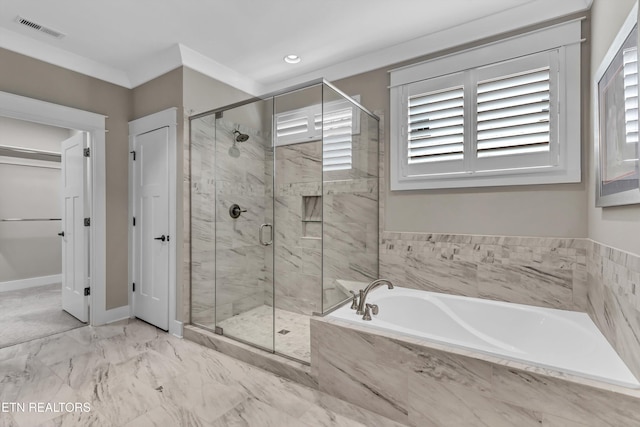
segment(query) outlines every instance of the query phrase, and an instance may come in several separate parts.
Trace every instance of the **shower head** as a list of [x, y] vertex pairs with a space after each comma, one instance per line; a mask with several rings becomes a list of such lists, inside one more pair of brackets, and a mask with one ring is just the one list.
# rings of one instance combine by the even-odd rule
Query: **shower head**
[[235, 141], [238, 142], [246, 142], [249, 138], [250, 137], [246, 134], [241, 133], [239, 130], [234, 130], [233, 133], [235, 136]]

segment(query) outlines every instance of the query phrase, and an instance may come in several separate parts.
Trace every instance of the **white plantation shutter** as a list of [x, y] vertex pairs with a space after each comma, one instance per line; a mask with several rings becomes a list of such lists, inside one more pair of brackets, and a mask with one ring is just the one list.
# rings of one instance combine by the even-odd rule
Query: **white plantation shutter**
[[550, 71], [548, 67], [540, 70], [533, 70], [519, 75], [506, 77], [478, 83], [477, 90], [477, 143], [476, 148], [478, 158], [504, 156], [542, 152], [548, 152], [550, 148]]
[[626, 143], [630, 144], [634, 144], [638, 142], [638, 58], [637, 47], [626, 49], [623, 53], [623, 72], [624, 86], [625, 110]]
[[352, 134], [354, 133], [353, 106], [345, 108], [324, 112], [324, 123], [321, 114], [316, 115], [315, 123], [316, 129], [322, 131], [323, 141], [323, 171], [347, 170], [352, 168]]
[[464, 149], [464, 90], [462, 86], [434, 92], [414, 95], [408, 98], [408, 119], [407, 132], [408, 152], [407, 156], [409, 164], [462, 160]]
[[[425, 61], [397, 68], [390, 72], [390, 108], [391, 112], [390, 171], [390, 190], [410, 190], [581, 182], [581, 44], [583, 38], [580, 20], [573, 20]], [[636, 52], [625, 52], [625, 120], [627, 139], [630, 143], [638, 140], [638, 61]]]
[[309, 141], [319, 138], [313, 122], [314, 109], [308, 108], [302, 109], [276, 115], [275, 125], [276, 129], [276, 146]]
[[[340, 100], [324, 102], [323, 109], [320, 104], [301, 109], [279, 113], [275, 116], [276, 138], [274, 142], [275, 146], [279, 146], [319, 140], [323, 141], [323, 171], [350, 170], [353, 164], [353, 135], [359, 133], [359, 115], [357, 107], [349, 101]], [[356, 101], [360, 101], [360, 95], [353, 96]]]

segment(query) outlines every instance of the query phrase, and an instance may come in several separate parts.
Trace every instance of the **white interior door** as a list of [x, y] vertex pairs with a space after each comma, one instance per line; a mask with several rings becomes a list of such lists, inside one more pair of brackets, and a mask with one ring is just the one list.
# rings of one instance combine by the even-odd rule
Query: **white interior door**
[[133, 168], [133, 214], [135, 218], [135, 225], [133, 229], [133, 275], [135, 286], [133, 296], [134, 316], [165, 330], [169, 329], [169, 285], [170, 239], [175, 238], [169, 234], [169, 126], [133, 136], [133, 149], [134, 153]]
[[83, 290], [88, 286], [88, 274], [87, 270], [88, 248], [86, 237], [87, 232], [84, 225], [86, 185], [85, 181], [87, 165], [87, 160], [84, 156], [84, 150], [87, 146], [87, 134], [83, 132], [70, 138], [62, 143], [61, 155], [62, 165], [62, 204], [62, 228], [61, 232], [62, 250], [62, 308], [69, 313], [83, 322], [89, 322], [89, 309], [88, 298]]

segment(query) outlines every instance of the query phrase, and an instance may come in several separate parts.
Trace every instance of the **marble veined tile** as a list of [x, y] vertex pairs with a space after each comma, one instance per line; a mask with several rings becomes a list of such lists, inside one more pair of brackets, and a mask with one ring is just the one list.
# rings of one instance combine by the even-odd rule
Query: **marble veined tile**
[[50, 337], [32, 341], [24, 344], [25, 350], [33, 357], [37, 358], [46, 365], [52, 365], [68, 358], [73, 355], [86, 353], [92, 350], [89, 346], [80, 346], [76, 340], [65, 334], [58, 334]]
[[[21, 402], [27, 404], [31, 402], [53, 403], [58, 402], [78, 402], [80, 400], [76, 393], [59, 378], [46, 366], [36, 358], [31, 357], [26, 360], [23, 371], [14, 378], [14, 385], [18, 385], [18, 392], [11, 401], [16, 402]], [[18, 411], [12, 414], [15, 421], [20, 425], [36, 425], [59, 416], [61, 414], [54, 412], [27, 411], [23, 412]]]
[[0, 412], [0, 427], [18, 427], [18, 425], [10, 414], [6, 412]]
[[100, 427], [111, 426], [113, 425], [107, 417], [106, 417], [100, 412], [92, 408], [91, 411], [85, 412], [73, 412], [64, 414], [38, 425], [38, 427], [76, 427], [80, 426], [85, 427]]
[[544, 414], [542, 423], [542, 427], [589, 427], [585, 424], [579, 423], [568, 419], [548, 414]]
[[69, 386], [80, 396], [86, 399], [90, 399], [100, 381], [105, 377], [109, 376], [113, 366], [110, 361], [93, 353], [85, 353], [80, 355], [72, 356], [67, 359], [53, 365], [50, 368], [65, 384]]
[[231, 385], [219, 383], [212, 381], [202, 381], [198, 372], [190, 372], [189, 374], [174, 378], [164, 384], [161, 392], [162, 398], [187, 409], [197, 417], [209, 423], [218, 418], [242, 402], [247, 399], [247, 393], [239, 384], [231, 384]]
[[123, 425], [161, 404], [162, 400], [161, 392], [144, 383], [128, 373], [123, 372], [118, 375], [113, 375], [110, 369], [100, 380], [96, 382], [94, 390], [90, 400], [92, 407], [103, 413], [114, 425]]
[[620, 394], [615, 395], [591, 387], [560, 380], [536, 374], [508, 368], [494, 366], [493, 395], [504, 402], [512, 402], [517, 403], [524, 398], [528, 407], [532, 409], [568, 419], [591, 426], [604, 426], [628, 427], [640, 425], [640, 411], [638, 411], [638, 399]]
[[167, 403], [163, 403], [162, 405], [154, 408], [142, 415], [127, 423], [124, 427], [155, 427], [176, 426], [205, 427], [211, 425], [204, 421], [190, 410], [180, 406]]
[[[368, 409], [399, 422], [407, 422], [408, 418], [407, 400], [408, 386], [408, 371], [405, 364], [411, 352], [387, 339], [368, 334], [355, 334], [347, 329], [328, 324], [318, 330], [319, 336], [318, 376], [320, 390]], [[336, 346], [330, 343], [348, 343], [348, 345]]]
[[450, 384], [445, 385], [429, 377], [419, 376], [415, 377], [409, 376], [409, 416], [410, 424], [414, 426], [452, 427], [465, 426], [473, 427], [477, 426], [490, 427], [536, 427], [541, 425], [542, 414], [538, 412], [493, 399], [466, 387]]
[[[399, 427], [407, 425], [381, 416], [358, 406], [324, 393], [318, 392], [317, 405], [313, 407], [308, 411], [309, 415], [314, 414], [318, 415], [318, 424], [322, 423], [325, 419], [340, 421], [341, 417], [345, 417], [349, 420], [353, 420], [366, 426], [387, 427]], [[325, 411], [324, 417], [322, 413], [318, 414], [318, 411]], [[305, 419], [307, 414], [304, 414], [301, 419]], [[343, 425], [338, 423], [334, 425]], [[331, 426], [333, 424], [326, 424]]]
[[185, 368], [177, 361], [162, 355], [153, 350], [148, 350], [114, 366], [111, 372], [115, 375], [126, 374], [132, 375], [136, 378], [155, 389], [161, 386], [172, 378], [185, 373]]
[[486, 298], [495, 299], [518, 303], [565, 309], [573, 309], [572, 281], [572, 270], [554, 269], [541, 270], [537, 268], [517, 266], [500, 266], [480, 265], [478, 269], [478, 285], [479, 295]]
[[357, 421], [345, 417], [339, 414], [336, 414], [316, 406], [309, 409], [300, 417], [300, 421], [314, 426], [325, 427], [365, 427], [366, 425]]
[[[0, 361], [0, 401], [89, 401], [92, 412], [57, 414], [0, 414], [0, 426], [39, 426], [70, 427], [83, 426], [207, 426], [211, 425], [286, 426], [321, 426], [325, 425], [395, 427], [399, 425], [374, 413], [339, 400], [315, 389], [308, 388], [189, 341], [178, 339], [141, 322], [133, 321], [103, 327], [87, 328], [82, 332], [74, 332], [68, 340], [49, 342], [53, 353], [58, 353], [48, 366], [28, 352], [29, 347], [44, 357], [46, 348], [42, 343], [30, 346], [18, 345], [3, 353], [7, 358]], [[292, 361], [276, 361], [277, 357], [264, 352], [272, 363], [284, 372], [295, 368]], [[63, 355], [55, 349], [62, 343], [69, 345], [68, 352], [62, 360], [52, 363]], [[308, 372], [298, 367], [300, 374], [312, 385]]]
[[267, 427], [307, 427], [307, 425], [283, 412], [273, 408], [253, 398], [250, 398], [237, 405], [222, 416], [214, 421], [211, 425], [217, 427], [252, 427], [256, 426]]

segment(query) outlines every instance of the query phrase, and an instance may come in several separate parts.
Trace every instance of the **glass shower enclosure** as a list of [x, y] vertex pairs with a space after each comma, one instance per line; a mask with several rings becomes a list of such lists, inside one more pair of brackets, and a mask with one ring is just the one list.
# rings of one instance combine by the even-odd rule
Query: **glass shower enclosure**
[[305, 363], [310, 361], [309, 316], [323, 314], [350, 299], [350, 291], [356, 291], [378, 276], [378, 118], [325, 80], [261, 99], [244, 102], [190, 117], [191, 182], [191, 321], [194, 325]]

